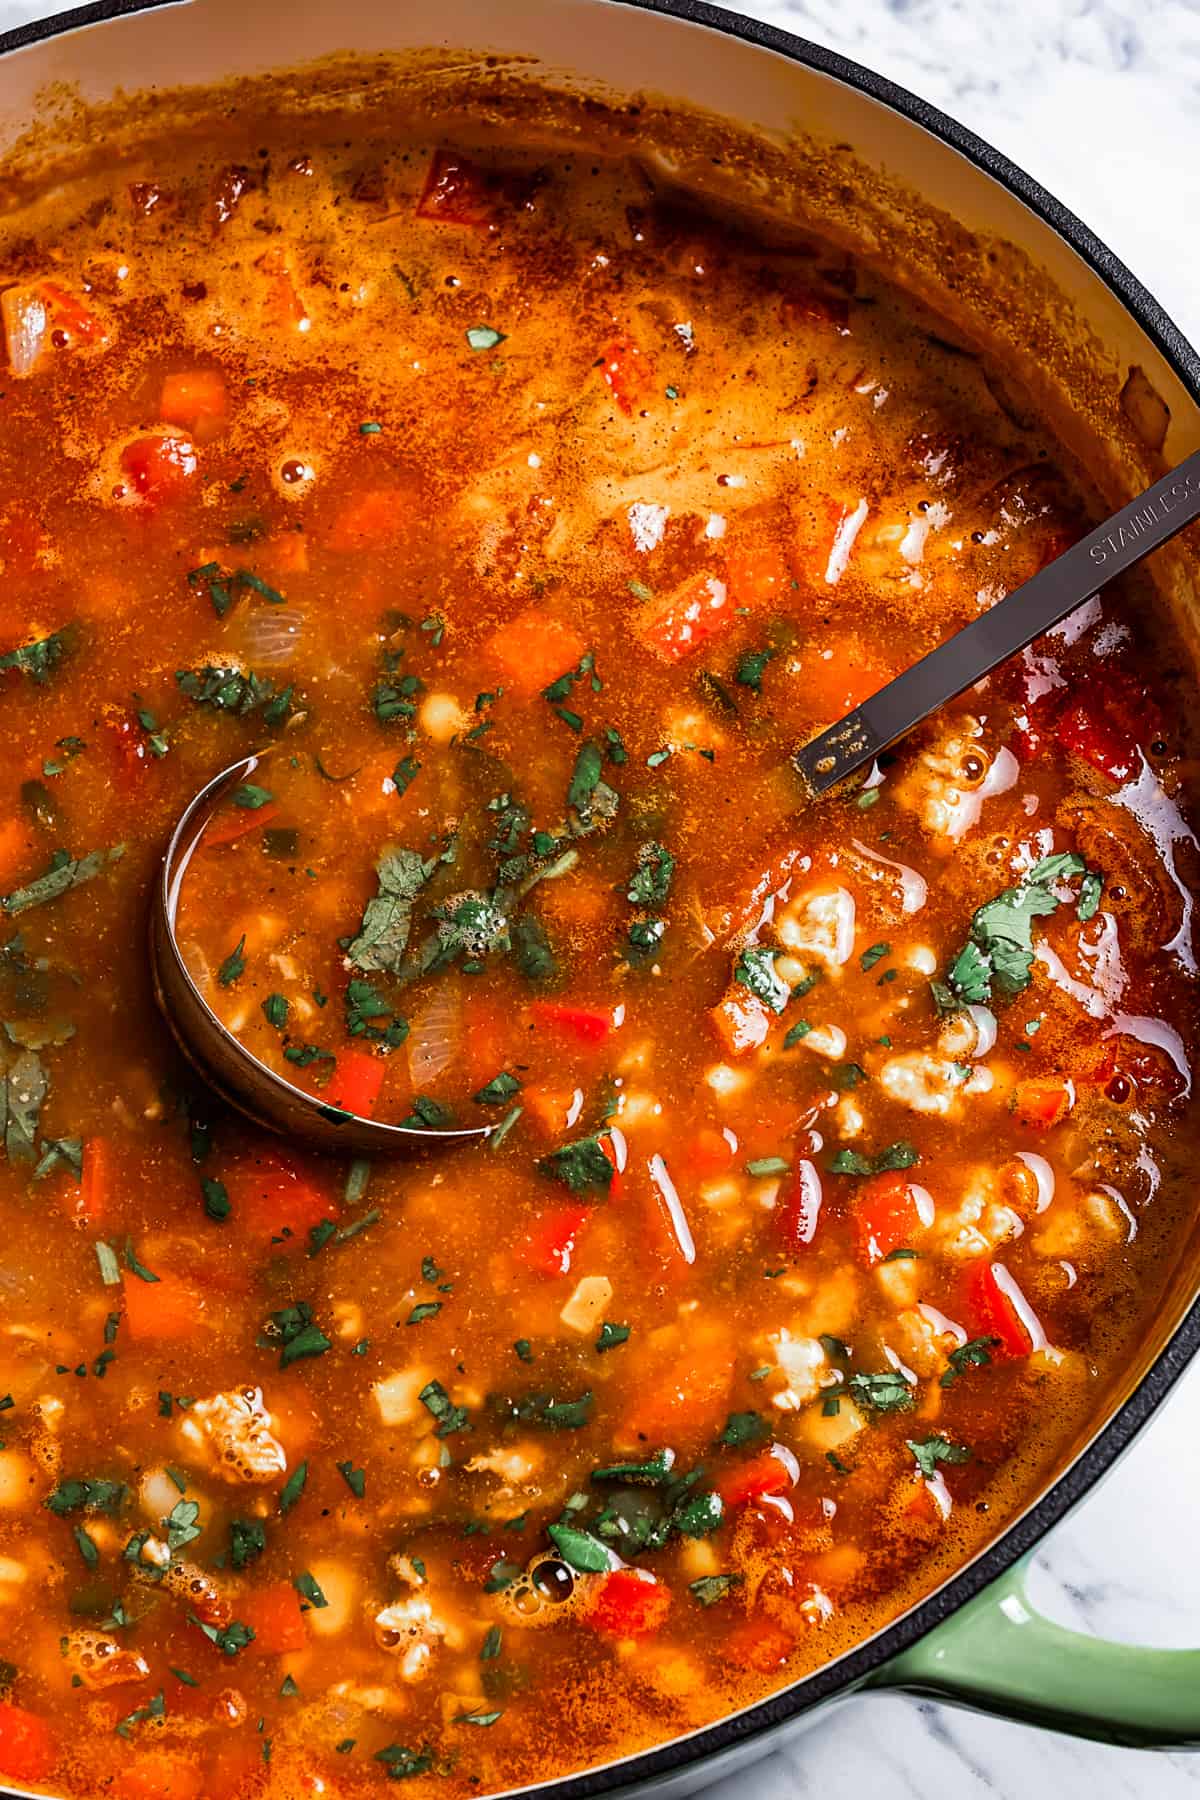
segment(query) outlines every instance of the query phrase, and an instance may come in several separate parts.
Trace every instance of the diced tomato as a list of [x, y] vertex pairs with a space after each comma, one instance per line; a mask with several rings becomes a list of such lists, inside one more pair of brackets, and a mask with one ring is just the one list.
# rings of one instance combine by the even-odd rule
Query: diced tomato
[[818, 1226], [823, 1196], [821, 1178], [815, 1164], [801, 1156], [783, 1182], [773, 1215], [776, 1237], [783, 1250], [793, 1255], [801, 1253], [812, 1243]]
[[799, 687], [809, 715], [823, 722], [833, 722], [854, 710], [886, 684], [891, 673], [856, 635], [847, 633], [810, 640], [800, 651]]
[[587, 644], [571, 627], [535, 605], [498, 629], [487, 643], [488, 657], [504, 671], [506, 689], [522, 697], [530, 697], [579, 663]]
[[110, 1140], [100, 1137], [90, 1137], [84, 1140], [81, 1177], [78, 1188], [71, 1191], [71, 1210], [74, 1217], [91, 1229], [102, 1229], [108, 1214], [113, 1196], [114, 1178], [114, 1150]]
[[367, 489], [355, 495], [337, 513], [326, 535], [325, 542], [328, 548], [339, 553], [356, 553], [372, 545], [391, 542], [400, 535], [412, 511], [411, 497], [397, 487]]
[[793, 322], [806, 321], [842, 328], [846, 326], [849, 316], [849, 299], [843, 295], [833, 295], [790, 281], [781, 299], [781, 318], [785, 331]]
[[740, 1057], [761, 1046], [768, 1036], [772, 1020], [771, 1011], [759, 997], [739, 986], [733, 986], [709, 1014], [727, 1057]]
[[912, 1246], [914, 1242], [927, 1228], [929, 1220], [922, 1215], [928, 1204], [924, 1199], [924, 1192], [897, 1171], [871, 1177], [857, 1192], [854, 1202], [854, 1225], [859, 1257], [869, 1265], [880, 1261], [895, 1249]]
[[666, 1586], [631, 1569], [616, 1570], [606, 1576], [586, 1616], [586, 1622], [596, 1630], [619, 1637], [643, 1636], [658, 1631], [664, 1624], [671, 1607], [671, 1590]]
[[111, 1791], [123, 1800], [203, 1800], [205, 1789], [204, 1777], [195, 1761], [176, 1754], [155, 1751], [138, 1756], [137, 1760], [122, 1766], [116, 1778], [116, 1786]]
[[478, 167], [456, 152], [440, 149], [433, 154], [423, 190], [416, 209], [417, 216], [445, 223], [481, 228], [491, 225], [493, 209], [486, 179]]
[[184, 425], [194, 430], [203, 425], [210, 428], [224, 421], [228, 407], [228, 395], [224, 378], [217, 370], [201, 368], [169, 374], [163, 379], [159, 410], [161, 418], [170, 423]]
[[1075, 1089], [1072, 1081], [1061, 1078], [1051, 1078], [1043, 1080], [1030, 1080], [1019, 1082], [1014, 1092], [1013, 1113], [1018, 1123], [1033, 1129], [1049, 1129], [1066, 1117], [1072, 1109], [1075, 1101]]
[[578, 1006], [550, 1001], [534, 1001], [529, 1010], [537, 1023], [560, 1029], [565, 1034], [585, 1044], [596, 1044], [605, 1040], [614, 1030], [613, 1010]]
[[155, 760], [149, 748], [148, 737], [133, 709], [107, 702], [101, 705], [100, 714], [115, 751], [118, 768], [124, 777], [128, 777], [146, 770]]
[[522, 1263], [534, 1273], [549, 1278], [563, 1275], [569, 1272], [576, 1243], [591, 1217], [592, 1208], [575, 1204], [552, 1208], [537, 1220], [522, 1240], [517, 1253]]
[[123, 1278], [125, 1330], [134, 1341], [187, 1338], [193, 1334], [201, 1322], [205, 1309], [205, 1300], [194, 1288], [172, 1273], [153, 1271], [160, 1276], [156, 1282], [147, 1282], [131, 1272]]
[[1030, 1354], [1033, 1345], [1013, 1302], [998, 1283], [994, 1269], [1003, 1267], [983, 1258], [972, 1262], [968, 1267], [963, 1278], [963, 1307], [971, 1337], [994, 1337], [998, 1342], [992, 1354], [1023, 1358]]
[[100, 318], [81, 298], [53, 283], [46, 281], [39, 284], [39, 290], [47, 306], [54, 325], [76, 338], [88, 342], [95, 341], [103, 335], [103, 327]]
[[255, 1632], [254, 1642], [249, 1648], [260, 1654], [278, 1655], [303, 1650], [308, 1644], [308, 1631], [297, 1590], [288, 1582], [280, 1582], [249, 1592], [237, 1600], [237, 1617]]
[[151, 505], [178, 499], [186, 492], [198, 469], [196, 449], [188, 438], [168, 433], [155, 433], [136, 438], [122, 449], [119, 465], [134, 491]]
[[1079, 756], [1113, 782], [1126, 782], [1134, 776], [1138, 766], [1138, 751], [1135, 736], [1109, 713], [1102, 713], [1083, 700], [1067, 707], [1058, 717], [1056, 735], [1059, 743], [1070, 752]]
[[728, 624], [735, 614], [728, 584], [716, 574], [701, 572], [688, 578], [661, 601], [644, 607], [638, 611], [635, 629], [640, 640], [665, 662], [674, 663], [693, 653]]
[[732, 1468], [719, 1478], [716, 1484], [716, 1490], [726, 1506], [732, 1508], [761, 1497], [786, 1493], [794, 1486], [793, 1476], [782, 1459], [767, 1451], [752, 1460]]
[[10, 1703], [0, 1701], [0, 1774], [18, 1780], [42, 1781], [50, 1775], [57, 1761], [57, 1744], [50, 1725], [38, 1715]]
[[793, 1640], [778, 1626], [768, 1620], [750, 1620], [738, 1626], [725, 1640], [723, 1653], [725, 1657], [738, 1668], [751, 1669], [763, 1674], [773, 1673], [785, 1666], [793, 1648]]
[[338, 1218], [341, 1204], [329, 1186], [309, 1173], [285, 1153], [262, 1150], [226, 1168], [222, 1176], [231, 1202], [233, 1222], [245, 1237], [264, 1243], [290, 1234], [291, 1239], [305, 1244], [309, 1230], [328, 1218]]
[[727, 581], [731, 605], [735, 608], [765, 606], [777, 601], [789, 592], [794, 584], [781, 551], [773, 546], [757, 550], [731, 549], [726, 556]]
[[606, 347], [602, 355], [602, 369], [604, 381], [609, 388], [618, 407], [627, 416], [631, 416], [635, 406], [647, 395], [653, 378], [653, 371], [649, 362], [632, 338], [625, 333], [614, 338]]
[[274, 803], [268, 802], [257, 808], [244, 808], [233, 806], [213, 814], [203, 833], [200, 848], [207, 850], [225, 847], [240, 840], [256, 830], [261, 830], [277, 816], [279, 809]]
[[329, 1104], [365, 1118], [373, 1118], [386, 1073], [386, 1064], [383, 1058], [364, 1051], [339, 1051], [334, 1072], [326, 1091]]

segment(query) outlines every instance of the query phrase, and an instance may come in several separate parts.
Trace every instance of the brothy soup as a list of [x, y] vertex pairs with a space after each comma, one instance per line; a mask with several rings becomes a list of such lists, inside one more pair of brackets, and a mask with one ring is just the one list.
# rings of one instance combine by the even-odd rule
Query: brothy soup
[[[451, 142], [399, 142], [231, 117], [209, 141], [103, 173], [7, 230], [0, 265], [7, 374], [0, 399], [4, 1149], [0, 1191], [0, 1778], [49, 1793], [136, 1800], [489, 1792], [583, 1768], [710, 1721], [837, 1656], [941, 1580], [1025, 1505], [1104, 1401], [1183, 1241], [1195, 962], [1179, 662], [1138, 593], [1110, 588], [835, 799], [806, 800], [788, 753], [1038, 568], [1085, 527], [1093, 503], [1008, 382], [880, 276], [819, 241], [766, 239], [683, 204], [632, 164]], [[192, 857], [179, 909], [182, 951], [212, 1010], [266, 1063], [338, 1114], [492, 1127], [472, 1148], [404, 1163], [320, 1160], [221, 1111], [178, 1063], [151, 1002], [143, 945], [148, 892], [174, 817], [214, 772], [256, 747], [270, 752], [215, 813]]]

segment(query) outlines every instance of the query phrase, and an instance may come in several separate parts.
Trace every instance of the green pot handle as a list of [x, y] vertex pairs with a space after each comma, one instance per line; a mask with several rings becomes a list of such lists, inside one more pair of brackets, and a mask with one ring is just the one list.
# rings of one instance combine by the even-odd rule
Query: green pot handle
[[1136, 1748], [1200, 1747], [1200, 1650], [1151, 1649], [1118, 1644], [1068, 1629], [1047, 1620], [1030, 1605], [1025, 1586], [1026, 1558], [868, 1680], [867, 1687], [898, 1689], [1079, 1736]]

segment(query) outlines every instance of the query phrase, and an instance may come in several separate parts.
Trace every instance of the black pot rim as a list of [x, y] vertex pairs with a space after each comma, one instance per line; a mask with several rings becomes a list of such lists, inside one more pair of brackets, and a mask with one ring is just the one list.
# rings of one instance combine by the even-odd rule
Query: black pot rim
[[[848, 1693], [952, 1615], [1032, 1551], [1114, 1464], [1158, 1409], [1200, 1349], [1200, 1301], [1198, 1297], [1135, 1390], [1047, 1492], [982, 1553], [918, 1605], [847, 1654], [758, 1703], [691, 1734], [598, 1768], [509, 1793], [536, 1793], [548, 1800], [597, 1800], [638, 1783], [653, 1782], [760, 1738], [765, 1739], [819, 1704]], [[704, 0], [606, 0], [611, 4], [656, 14], [747, 42], [859, 90], [951, 147], [1017, 197], [1074, 250], [1113, 293], [1167, 361], [1200, 407], [1200, 355], [1130, 269], [1069, 209], [1015, 163], [945, 113], [894, 82], [834, 52], [770, 24], [729, 12]], [[175, 4], [177, 0], [94, 0], [88, 4], [0, 33], [0, 56], [93, 24], [105, 23]]]

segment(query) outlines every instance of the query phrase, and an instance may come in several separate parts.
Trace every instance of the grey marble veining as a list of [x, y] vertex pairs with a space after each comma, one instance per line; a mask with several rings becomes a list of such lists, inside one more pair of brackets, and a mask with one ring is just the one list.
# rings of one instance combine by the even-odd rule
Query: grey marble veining
[[[1123, 257], [1196, 343], [1200, 333], [1200, 0], [762, 0], [729, 7], [768, 20], [876, 68], [950, 112], [1016, 160], [1075, 210]], [[708, 1791], [708, 1800], [1160, 1800], [1200, 1800], [1200, 1756], [1153, 1756], [1088, 1744], [899, 1696], [871, 1696], [839, 1706], [786, 1750]], [[1200, 1373], [1192, 1371], [1116, 1472], [1048, 1540], [1033, 1569], [1034, 1602], [1064, 1625], [1129, 1642], [1184, 1647], [1200, 1641], [1200, 1561], [1195, 1552], [1196, 1495], [1200, 1493]], [[60, 10], [51, 0], [0, 0], [0, 27]]]

